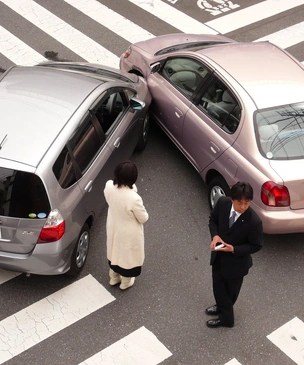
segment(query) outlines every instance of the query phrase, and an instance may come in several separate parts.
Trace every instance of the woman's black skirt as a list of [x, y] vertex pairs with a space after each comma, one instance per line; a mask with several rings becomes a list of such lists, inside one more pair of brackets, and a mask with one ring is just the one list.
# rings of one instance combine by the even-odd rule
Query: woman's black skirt
[[117, 273], [124, 277], [136, 277], [140, 275], [141, 273], [141, 269], [142, 267], [140, 266], [129, 269], [124, 269], [117, 265], [113, 265], [112, 266], [111, 261], [108, 260], [109, 265], [112, 270]]

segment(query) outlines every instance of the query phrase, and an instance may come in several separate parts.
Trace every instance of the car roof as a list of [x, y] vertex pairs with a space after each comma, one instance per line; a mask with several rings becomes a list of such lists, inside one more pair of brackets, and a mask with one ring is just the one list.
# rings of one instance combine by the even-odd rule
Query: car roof
[[180, 50], [184, 50], [199, 45], [203, 47], [214, 44], [218, 44], [232, 42], [236, 42], [224, 36], [216, 34], [217, 35], [207, 34], [197, 34], [175, 33], [172, 34], [166, 34], [155, 37], [142, 41], [135, 43], [135, 46], [148, 53], [156, 56], [158, 55], [162, 55]]
[[0, 113], [1, 119], [0, 124], [1, 128], [0, 139], [1, 144], [0, 159], [16, 161], [33, 166], [37, 166], [42, 157], [70, 118], [91, 92], [104, 82], [99, 79], [85, 76], [79, 73], [67, 72], [49, 67], [31, 66], [15, 66], [6, 72], [0, 82]]
[[215, 47], [205, 48], [195, 52], [212, 61], [227, 72], [247, 91], [254, 101], [258, 108], [263, 108], [300, 102], [304, 100], [304, 67], [290, 55], [270, 42], [254, 42], [252, 43], [234, 43], [219, 45]]

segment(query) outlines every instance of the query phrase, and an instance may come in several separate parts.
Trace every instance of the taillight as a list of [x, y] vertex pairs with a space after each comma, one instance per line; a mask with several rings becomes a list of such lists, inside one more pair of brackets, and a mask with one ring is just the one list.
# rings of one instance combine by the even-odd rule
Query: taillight
[[289, 192], [286, 186], [282, 185], [275, 184], [274, 182], [268, 181], [263, 184], [261, 191], [261, 199], [264, 204], [268, 206], [281, 207], [285, 207], [290, 205], [290, 199]]
[[53, 209], [50, 213], [40, 233], [37, 243], [46, 243], [58, 241], [63, 235], [65, 231], [65, 222], [62, 217], [60, 213], [57, 209]]
[[124, 56], [124, 58], [128, 58], [131, 54], [132, 53], [131, 48], [132, 47], [128, 47], [128, 48], [124, 54], [123, 58]]

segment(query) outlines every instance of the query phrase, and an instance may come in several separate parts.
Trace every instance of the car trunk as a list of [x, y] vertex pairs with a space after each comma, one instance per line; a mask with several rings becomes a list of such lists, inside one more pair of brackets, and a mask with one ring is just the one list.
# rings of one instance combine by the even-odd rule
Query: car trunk
[[43, 184], [40, 178], [34, 174], [26, 172], [13, 170], [0, 167], [0, 251], [9, 253], [24, 254], [30, 253], [34, 248], [38, 239], [41, 230], [50, 211], [50, 204]]
[[275, 172], [282, 178], [284, 185], [288, 188], [290, 196], [290, 207], [295, 210], [304, 208], [304, 159], [298, 159], [296, 160], [270, 160], [270, 165]]
[[9, 253], [24, 254], [30, 253], [35, 247], [41, 230], [45, 222], [45, 219], [27, 219], [15, 218], [0, 216], [0, 251]]

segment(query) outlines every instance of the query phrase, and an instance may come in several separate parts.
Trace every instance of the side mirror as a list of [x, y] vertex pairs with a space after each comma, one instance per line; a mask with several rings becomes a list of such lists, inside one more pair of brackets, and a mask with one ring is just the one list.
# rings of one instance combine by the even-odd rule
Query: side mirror
[[142, 101], [136, 98], [131, 98], [130, 103], [130, 107], [134, 110], [139, 110], [137, 111], [141, 110], [145, 107], [145, 103]]
[[151, 64], [150, 71], [152, 73], [154, 73], [159, 71], [161, 66], [160, 62], [158, 62], [156, 63], [152, 65]]

